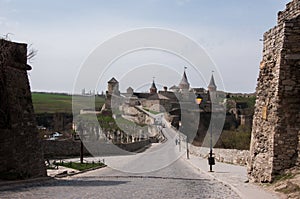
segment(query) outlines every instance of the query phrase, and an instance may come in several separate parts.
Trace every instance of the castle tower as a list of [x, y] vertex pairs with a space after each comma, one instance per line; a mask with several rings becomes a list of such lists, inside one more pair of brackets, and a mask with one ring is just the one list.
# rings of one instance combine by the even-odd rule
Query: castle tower
[[179, 87], [180, 91], [188, 91], [190, 87], [190, 85], [188, 81], [186, 73], [186, 68], [188, 67], [185, 67], [184, 70], [184, 72], [180, 83], [179, 84], [178, 89]]
[[119, 82], [113, 77], [112, 79], [108, 81], [108, 91], [107, 89], [108, 94], [117, 94], [117, 96], [120, 92], [119, 91]]
[[128, 87], [126, 91], [128, 93], [126, 94], [131, 94], [131, 96], [134, 92], [134, 89], [132, 87]]
[[117, 97], [115, 96], [120, 96], [119, 86], [119, 82], [113, 77], [112, 79], [108, 81], [108, 90], [106, 92], [106, 98], [105, 103], [102, 108], [102, 110], [111, 110], [112, 106], [112, 96]]
[[208, 86], [208, 91], [212, 92], [216, 92], [217, 90], [217, 86], [216, 86], [213, 74], [212, 74], [210, 82]]
[[269, 182], [273, 181], [275, 176], [288, 169], [300, 164], [300, 68], [300, 38], [299, 34], [300, 24], [300, 0], [294, 0], [286, 5], [286, 10], [278, 13], [278, 24], [273, 28], [264, 34], [264, 43], [262, 60], [260, 64], [260, 71], [256, 91], [256, 101], [253, 122], [250, 150], [250, 161], [248, 165], [248, 176], [251, 181], [265, 182]]
[[213, 74], [212, 74], [210, 82], [208, 86], [209, 98], [212, 103], [216, 102], [217, 96], [217, 86], [216, 86]]
[[150, 93], [153, 94], [157, 93], [157, 90], [154, 80], [154, 78], [150, 89]]

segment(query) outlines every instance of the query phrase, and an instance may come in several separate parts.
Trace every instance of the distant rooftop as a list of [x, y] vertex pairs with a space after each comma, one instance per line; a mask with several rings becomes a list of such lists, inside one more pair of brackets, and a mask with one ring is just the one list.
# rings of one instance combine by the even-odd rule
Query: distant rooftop
[[109, 83], [120, 83], [113, 77], [112, 79], [107, 82]]

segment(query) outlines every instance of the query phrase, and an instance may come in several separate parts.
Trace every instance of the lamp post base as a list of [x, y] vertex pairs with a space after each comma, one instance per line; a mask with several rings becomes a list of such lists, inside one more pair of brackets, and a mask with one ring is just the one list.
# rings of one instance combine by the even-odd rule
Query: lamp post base
[[210, 167], [210, 172], [213, 172], [212, 167], [214, 164], [215, 166], [215, 160], [213, 156], [212, 155], [211, 153], [210, 156], [208, 158], [208, 163]]

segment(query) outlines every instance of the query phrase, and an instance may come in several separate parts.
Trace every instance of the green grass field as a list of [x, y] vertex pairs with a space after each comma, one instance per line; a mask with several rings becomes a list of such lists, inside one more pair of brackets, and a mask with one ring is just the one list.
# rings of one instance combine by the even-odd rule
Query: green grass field
[[[70, 95], [65, 94], [43, 93], [37, 93], [33, 92], [32, 95], [32, 99], [35, 112], [36, 113], [55, 113], [57, 112], [72, 113], [72, 96]], [[95, 107], [97, 108], [101, 108], [104, 103], [105, 98], [97, 96], [95, 98]], [[90, 97], [84, 96], [77, 96], [77, 100], [78, 104], [80, 104], [80, 100], [84, 101], [88, 99], [89, 98], [90, 100]], [[79, 105], [80, 108], [88, 108], [90, 107], [86, 107]]]
[[100, 168], [105, 167], [107, 166], [103, 163], [99, 162], [81, 163], [83, 164], [76, 162], [59, 162], [54, 165], [61, 166], [62, 166], [74, 169], [81, 171], [90, 170], [88, 169], [96, 168]]

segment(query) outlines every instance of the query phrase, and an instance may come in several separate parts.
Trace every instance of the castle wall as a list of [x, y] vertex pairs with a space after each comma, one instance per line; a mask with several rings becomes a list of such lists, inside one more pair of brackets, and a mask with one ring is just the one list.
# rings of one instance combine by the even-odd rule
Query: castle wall
[[[278, 134], [275, 135], [275, 137], [283, 137], [284, 143], [281, 142], [281, 139], [276, 139], [274, 144], [279, 146], [277, 148], [279, 154], [283, 149], [288, 154], [286, 154], [291, 160], [283, 165], [286, 167], [290, 167], [300, 163], [300, 152], [299, 147], [300, 143], [297, 138], [300, 137], [300, 2], [298, 6], [299, 15], [298, 16], [287, 21], [285, 24], [284, 44], [282, 53], [284, 58], [282, 69], [280, 72], [279, 91], [279, 95], [281, 100], [281, 104], [282, 108], [280, 113], [283, 123], [281, 124], [281, 128]], [[283, 163], [279, 160], [278, 160], [275, 165], [280, 167]]]
[[[45, 158], [50, 158], [48, 159], [55, 158], [63, 158], [79, 156], [80, 154], [81, 145], [80, 141], [67, 140], [57, 141], [43, 140], [42, 143], [43, 149], [45, 154]], [[132, 152], [139, 150], [149, 145], [150, 144], [150, 140], [149, 139], [130, 143], [124, 143], [114, 144], [117, 146], [122, 149], [127, 151]], [[84, 146], [83, 150], [84, 156], [89, 156], [91, 155], [89, 151]], [[101, 146], [106, 145], [113, 145], [111, 144], [104, 144], [100, 145], [96, 142], [97, 143], [88, 143], [88, 146], [92, 146], [93, 144], [97, 145], [101, 147]], [[100, 152], [100, 155], [103, 155], [105, 153]]]
[[35, 121], [27, 72], [31, 67], [27, 65], [27, 45], [15, 43], [1, 39], [0, 42], [0, 146], [0, 178], [12, 178], [16, 179], [34, 177], [46, 176], [46, 171], [42, 151], [41, 142], [38, 137], [38, 132]]
[[261, 182], [271, 182], [277, 174], [284, 170], [292, 167], [299, 163], [300, 106], [300, 11], [300, 0], [295, 0], [288, 4], [286, 10], [278, 13], [278, 25], [264, 34], [264, 39], [263, 58], [260, 65], [260, 72], [256, 91], [257, 95], [254, 116], [250, 152], [250, 161], [248, 167], [249, 180]]
[[[213, 151], [216, 161], [221, 162], [237, 165], [244, 166], [246, 166], [250, 156], [249, 155], [249, 151], [247, 150], [227, 149], [215, 148], [214, 147]], [[207, 147], [198, 147], [193, 145], [189, 145], [189, 149], [190, 153], [198, 157], [207, 158], [208, 158], [210, 149]]]

